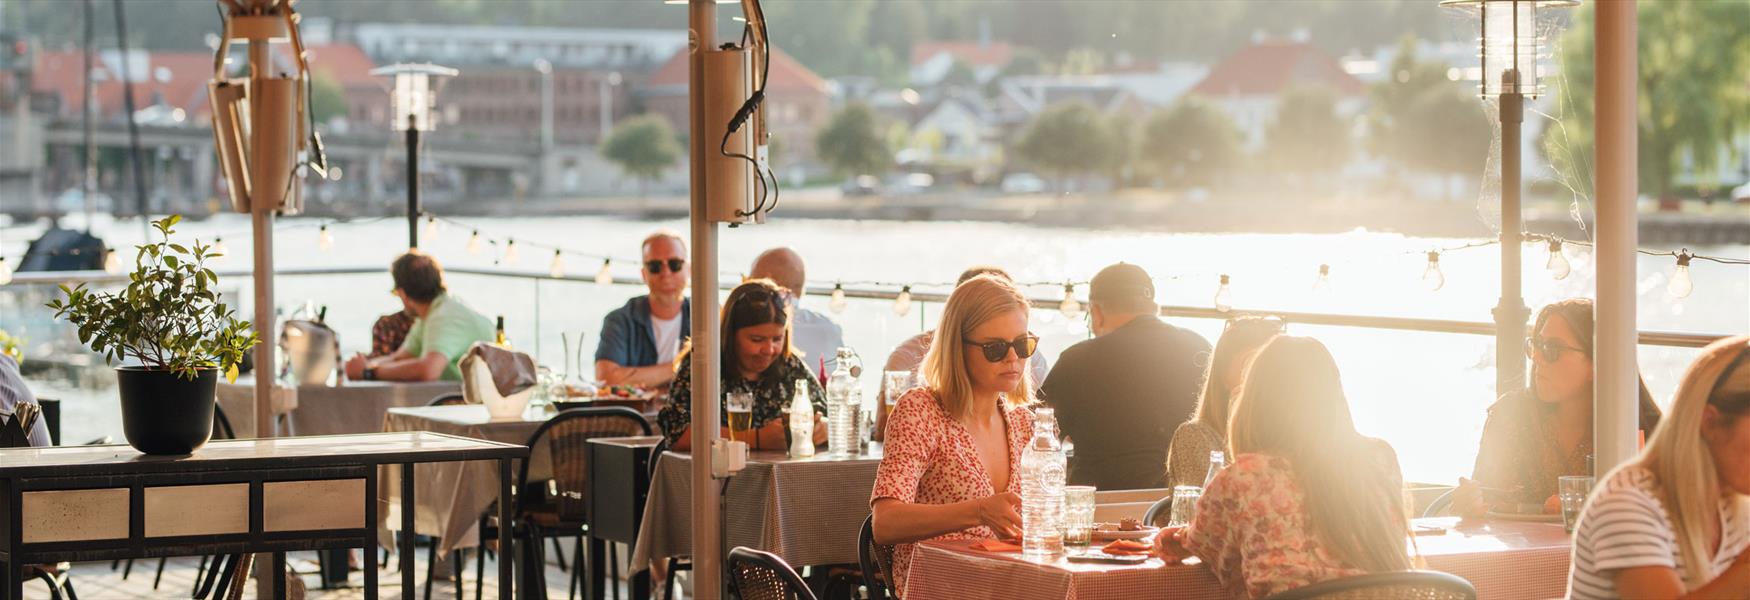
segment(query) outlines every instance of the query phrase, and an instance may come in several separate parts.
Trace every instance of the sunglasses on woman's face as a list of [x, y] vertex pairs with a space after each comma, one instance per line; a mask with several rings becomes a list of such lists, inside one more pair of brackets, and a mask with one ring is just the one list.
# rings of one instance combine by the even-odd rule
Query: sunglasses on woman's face
[[1526, 351], [1528, 355], [1538, 355], [1545, 363], [1553, 363], [1559, 360], [1563, 351], [1570, 351], [1579, 352], [1580, 350], [1567, 345], [1557, 340], [1539, 337], [1526, 339]]
[[1013, 349], [1017, 357], [1021, 359], [1026, 359], [1033, 355], [1037, 349], [1039, 338], [1031, 334], [1027, 334], [1010, 341], [996, 341], [980, 343], [969, 341], [965, 344], [979, 347], [985, 359], [990, 362], [995, 363], [1001, 362], [1006, 359], [1010, 349]]
[[672, 258], [665, 260], [650, 260], [645, 262], [644, 265], [647, 271], [652, 274], [661, 274], [663, 266], [665, 263], [671, 273], [678, 273], [685, 267], [685, 260], [678, 258]]

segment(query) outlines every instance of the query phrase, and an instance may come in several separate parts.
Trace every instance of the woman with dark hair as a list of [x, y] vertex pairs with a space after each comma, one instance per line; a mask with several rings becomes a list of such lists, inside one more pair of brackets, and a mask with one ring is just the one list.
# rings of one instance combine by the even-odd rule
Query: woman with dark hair
[[1265, 343], [1285, 330], [1283, 320], [1275, 317], [1246, 316], [1229, 320], [1214, 348], [1205, 375], [1203, 389], [1191, 418], [1175, 430], [1166, 458], [1166, 480], [1168, 488], [1183, 485], [1201, 486], [1208, 472], [1210, 452], [1224, 450], [1232, 396], [1238, 387], [1246, 365]]
[[1171, 564], [1196, 555], [1234, 598], [1261, 598], [1321, 582], [1364, 574], [1411, 569], [1402, 479], [1395, 451], [1384, 441], [1362, 435], [1355, 428], [1336, 364], [1326, 347], [1312, 338], [1280, 335], [1265, 343], [1245, 369], [1243, 384], [1232, 408], [1227, 441], [1235, 457], [1232, 465], [1220, 471], [1205, 490], [1189, 526], [1164, 529], [1157, 538], [1156, 552]]
[[[1533, 337], [1527, 339], [1527, 352], [1532, 362], [1530, 383], [1525, 389], [1508, 393], [1489, 409], [1472, 479], [1461, 479], [1453, 498], [1453, 511], [1467, 517], [1480, 517], [1489, 512], [1556, 512], [1560, 506], [1553, 502], [1560, 475], [1591, 475], [1588, 459], [1592, 454], [1594, 313], [1591, 299], [1577, 298], [1555, 302], [1542, 308], [1535, 317]], [[1639, 392], [1639, 425], [1643, 434], [1650, 437], [1662, 414], [1642, 379]]]
[[[750, 448], [782, 450], [788, 447], [787, 413], [796, 381], [806, 381], [810, 400], [816, 414], [814, 437], [817, 445], [825, 442], [825, 394], [815, 375], [810, 372], [790, 343], [790, 319], [783, 290], [768, 279], [746, 281], [731, 291], [722, 308], [720, 339], [721, 392], [725, 395], [737, 392], [750, 393], [754, 399]], [[693, 347], [689, 344], [676, 362], [676, 375], [670, 386], [668, 404], [657, 416], [665, 437], [675, 450], [690, 450], [691, 398], [691, 362]], [[721, 426], [727, 427], [728, 412], [726, 407], [720, 410]]]

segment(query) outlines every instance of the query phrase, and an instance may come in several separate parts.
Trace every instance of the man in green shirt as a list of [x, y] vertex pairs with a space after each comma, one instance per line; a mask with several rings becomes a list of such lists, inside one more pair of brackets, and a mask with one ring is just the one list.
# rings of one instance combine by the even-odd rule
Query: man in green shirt
[[359, 353], [346, 362], [346, 376], [353, 380], [415, 381], [460, 380], [459, 360], [475, 342], [493, 342], [496, 329], [490, 321], [448, 293], [444, 285], [442, 268], [436, 260], [415, 250], [402, 255], [392, 264], [391, 272], [395, 285], [394, 293], [401, 299], [406, 310], [415, 316], [416, 320], [400, 349], [389, 355], [371, 359]]

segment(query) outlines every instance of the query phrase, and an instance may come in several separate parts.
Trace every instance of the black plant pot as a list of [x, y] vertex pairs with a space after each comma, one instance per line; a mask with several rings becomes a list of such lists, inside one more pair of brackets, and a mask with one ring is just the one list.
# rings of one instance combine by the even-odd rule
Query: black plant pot
[[192, 380], [167, 370], [133, 366], [117, 367], [125, 437], [131, 446], [143, 453], [154, 455], [187, 455], [204, 445], [211, 437], [218, 369], [201, 369]]

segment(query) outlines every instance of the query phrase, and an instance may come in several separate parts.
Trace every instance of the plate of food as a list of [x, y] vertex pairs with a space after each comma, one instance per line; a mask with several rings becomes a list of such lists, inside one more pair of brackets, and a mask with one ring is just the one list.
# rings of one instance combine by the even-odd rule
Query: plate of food
[[1093, 539], [1097, 541], [1128, 540], [1144, 540], [1151, 539], [1159, 531], [1158, 527], [1143, 525], [1138, 519], [1126, 518], [1117, 523], [1096, 523], [1092, 533]]

